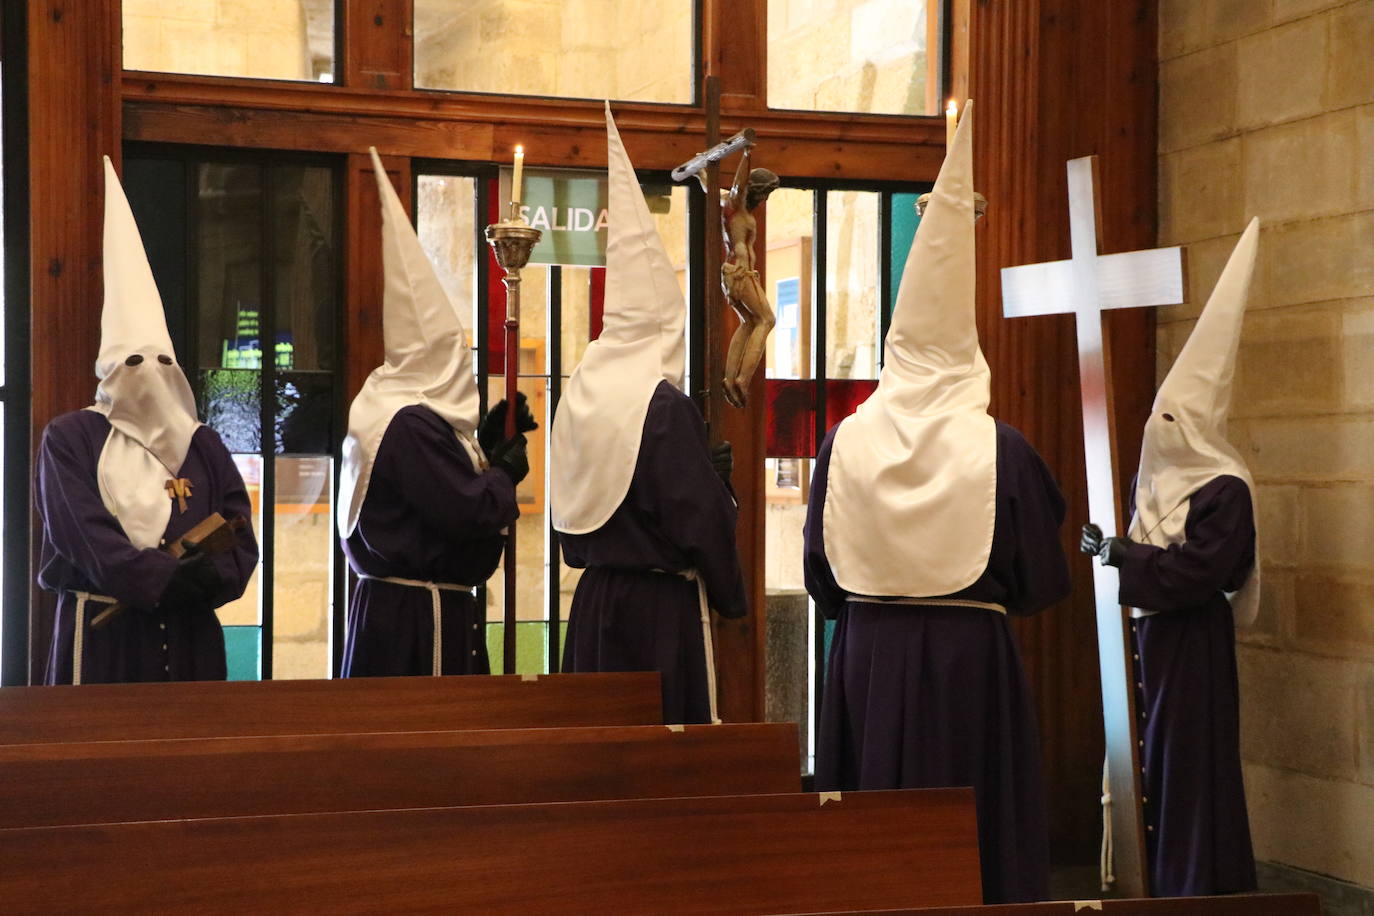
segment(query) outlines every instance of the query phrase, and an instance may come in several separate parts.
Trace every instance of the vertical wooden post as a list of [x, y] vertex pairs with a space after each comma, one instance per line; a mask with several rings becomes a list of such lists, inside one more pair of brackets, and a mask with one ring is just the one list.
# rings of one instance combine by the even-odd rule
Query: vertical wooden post
[[[109, 155], [119, 170], [121, 162], [120, 4], [114, 0], [28, 0], [28, 44], [31, 309], [31, 437], [35, 450], [45, 425], [57, 415], [91, 404], [96, 382], [92, 370], [99, 344], [102, 295], [103, 155]], [[34, 585], [30, 607], [30, 681], [41, 680], [52, 627], [53, 601]], [[32, 545], [36, 551], [41, 539], [36, 517], [32, 520]]]
[[343, 0], [342, 41], [338, 42], [341, 58], [335, 65], [343, 84], [355, 88], [383, 90], [409, 90], [413, 84], [413, 0]]
[[[721, 418], [725, 404], [723, 393], [723, 355], [725, 344], [722, 328], [724, 321], [724, 299], [720, 278], [723, 256], [723, 233], [719, 187], [720, 165], [712, 162], [704, 171], [705, 197], [705, 312], [703, 320], [704, 353], [703, 366], [703, 413], [711, 443], [720, 442], [722, 437], [716, 421]], [[703, 149], [713, 149], [720, 141], [720, 86], [718, 77], [709, 74], [705, 79], [706, 129]]]

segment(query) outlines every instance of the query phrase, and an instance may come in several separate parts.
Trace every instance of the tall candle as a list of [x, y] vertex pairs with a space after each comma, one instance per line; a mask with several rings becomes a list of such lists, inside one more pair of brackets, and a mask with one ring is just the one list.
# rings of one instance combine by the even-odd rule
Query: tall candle
[[958, 118], [958, 107], [956, 102], [952, 98], [949, 102], [945, 113], [946, 117], [946, 131], [947, 149], [953, 144]]
[[518, 205], [522, 199], [522, 185], [524, 153], [522, 144], [515, 147], [514, 164], [514, 169], [512, 181], [512, 189], [511, 202]]

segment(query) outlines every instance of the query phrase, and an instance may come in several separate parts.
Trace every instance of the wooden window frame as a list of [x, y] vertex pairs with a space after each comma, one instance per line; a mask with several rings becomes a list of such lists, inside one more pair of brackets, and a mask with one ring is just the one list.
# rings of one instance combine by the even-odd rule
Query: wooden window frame
[[[517, 142], [527, 144], [529, 166], [585, 168], [605, 167], [603, 107], [599, 100], [561, 99], [412, 88], [412, 0], [340, 0], [335, 84], [122, 71], [123, 138], [128, 141], [186, 143], [343, 153], [365, 152], [368, 144], [389, 156], [492, 162], [504, 160]], [[720, 77], [723, 130], [752, 125], [759, 137], [761, 159], [774, 150], [787, 178], [933, 181], [944, 155], [944, 121], [941, 115], [883, 115], [770, 109], [767, 105], [767, 0], [697, 0], [699, 36], [695, 74]], [[693, 104], [615, 103], [620, 130], [638, 168], [668, 170], [698, 151], [706, 128], [700, 85]], [[936, 18], [943, 27], [942, 83], [955, 90], [966, 83], [962, 61], [969, 0], [931, 0], [947, 12]], [[119, 15], [120, 0], [107, 0]]]

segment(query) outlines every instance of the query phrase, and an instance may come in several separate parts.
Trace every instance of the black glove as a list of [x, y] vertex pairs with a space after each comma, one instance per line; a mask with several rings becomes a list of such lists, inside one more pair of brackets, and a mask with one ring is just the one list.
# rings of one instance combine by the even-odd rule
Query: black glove
[[1119, 567], [1124, 561], [1127, 550], [1132, 543], [1129, 539], [1118, 537], [1104, 538], [1100, 527], [1091, 522], [1083, 526], [1080, 547], [1082, 553], [1099, 556], [1104, 565]]
[[193, 551], [179, 559], [177, 567], [159, 599], [157, 607], [170, 609], [188, 607], [213, 607], [215, 598], [224, 586], [223, 579], [208, 555]]
[[[491, 408], [478, 425], [477, 438], [484, 452], [490, 456], [495, 449], [499, 447], [505, 438], [505, 429], [507, 402], [503, 399]], [[529, 407], [526, 395], [522, 392], [517, 392], [516, 407], [516, 433], [527, 433], [540, 428]]]
[[524, 434], [518, 434], [499, 445], [493, 450], [489, 459], [490, 466], [494, 469], [500, 469], [508, 475], [514, 484], [518, 484], [529, 474], [529, 465], [526, 449], [526, 440]]
[[727, 488], [731, 486], [731, 478], [733, 467], [733, 458], [731, 442], [724, 441], [711, 447], [710, 454], [711, 463], [715, 471], [725, 484]]

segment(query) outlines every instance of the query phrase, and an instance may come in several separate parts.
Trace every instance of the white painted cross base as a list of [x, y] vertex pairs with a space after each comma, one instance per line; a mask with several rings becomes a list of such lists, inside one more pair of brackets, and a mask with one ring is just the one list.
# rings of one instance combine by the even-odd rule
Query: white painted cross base
[[[1183, 252], [1177, 247], [1107, 255], [1097, 254], [1098, 212], [1095, 183], [1096, 156], [1072, 160], [1067, 163], [1072, 259], [1002, 269], [1003, 312], [1006, 318], [1070, 313], [1076, 316], [1089, 516], [1109, 538], [1120, 532], [1122, 502], [1118, 495], [1112, 400], [1109, 379], [1110, 356], [1104, 345], [1102, 310], [1175, 304], [1184, 302]], [[1118, 570], [1094, 562], [1094, 583], [1106, 743], [1112, 805], [1111, 822], [1115, 848], [1115, 868], [1119, 889], [1129, 898], [1149, 895], [1140, 802], [1140, 766], [1125, 610], [1119, 603]]]

